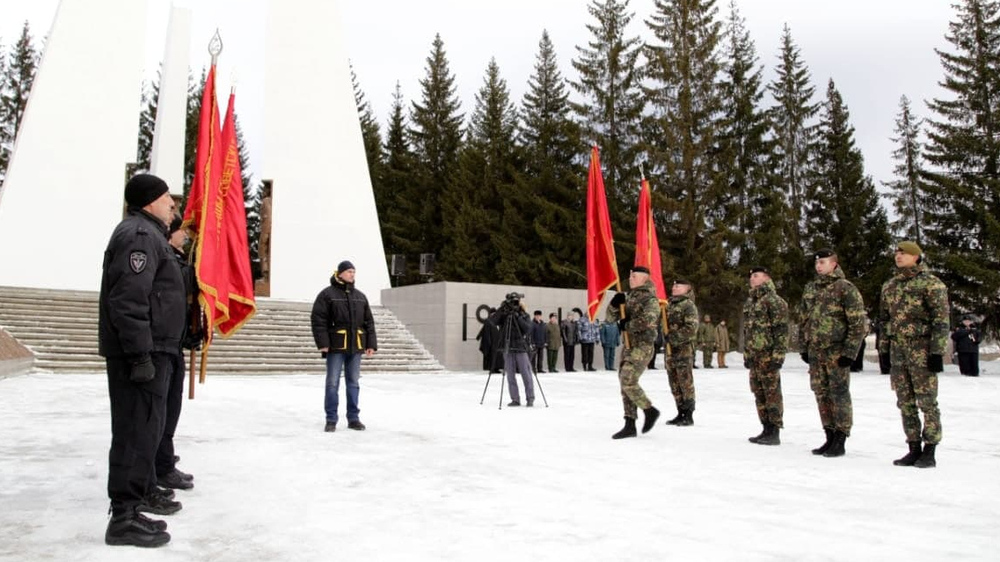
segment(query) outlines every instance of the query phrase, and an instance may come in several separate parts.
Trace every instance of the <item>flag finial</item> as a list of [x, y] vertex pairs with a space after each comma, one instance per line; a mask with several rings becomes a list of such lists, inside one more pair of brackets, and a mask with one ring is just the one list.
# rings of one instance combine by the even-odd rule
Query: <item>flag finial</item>
[[223, 49], [223, 44], [219, 30], [217, 28], [208, 45], [208, 51], [212, 58], [212, 64], [215, 65], [218, 57], [221, 53]]

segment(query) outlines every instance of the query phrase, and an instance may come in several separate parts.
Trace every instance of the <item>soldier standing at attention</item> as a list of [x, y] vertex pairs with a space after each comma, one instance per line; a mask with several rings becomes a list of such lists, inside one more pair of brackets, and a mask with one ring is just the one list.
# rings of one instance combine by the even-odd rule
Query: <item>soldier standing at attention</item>
[[673, 425], [688, 426], [693, 424], [693, 413], [695, 406], [695, 394], [692, 369], [694, 362], [694, 342], [698, 329], [698, 310], [690, 298], [691, 284], [685, 280], [676, 280], [671, 288], [671, 296], [668, 307], [668, 328], [667, 341], [669, 349], [666, 355], [667, 361], [668, 379], [678, 412], [677, 416], [666, 423]]
[[[936, 466], [935, 449], [941, 438], [940, 412], [937, 404], [938, 374], [943, 371], [943, 357], [947, 350], [949, 325], [949, 306], [946, 286], [922, 265], [922, 251], [915, 242], [902, 242], [896, 247], [894, 258], [898, 273], [882, 286], [879, 318], [884, 331], [878, 350], [883, 368], [888, 367], [892, 387], [895, 391], [909, 450], [908, 454], [893, 463], [898, 466], [915, 466], [923, 468]], [[918, 409], [924, 416], [922, 432]]]
[[713, 368], [712, 363], [712, 358], [716, 348], [716, 328], [712, 325], [710, 315], [705, 314], [703, 321], [699, 326], [697, 333], [697, 343], [699, 348], [702, 352], [703, 360], [703, 366], [707, 369]]
[[821, 249], [814, 254], [817, 277], [806, 286], [801, 300], [799, 333], [801, 358], [809, 365], [810, 385], [816, 397], [820, 417], [826, 436], [824, 444], [812, 450], [813, 454], [828, 457], [837, 457], [845, 455], [845, 442], [854, 423], [850, 390], [850, 367], [856, 357], [866, 330], [866, 315], [862, 296], [856, 287], [846, 279], [836, 254], [831, 249]]
[[788, 326], [788, 305], [777, 293], [767, 269], [763, 267], [753, 267], [750, 272], [749, 282], [750, 286], [749, 296], [743, 308], [744, 322], [744, 366], [749, 369], [750, 388], [755, 398], [757, 413], [764, 430], [759, 436], [749, 438], [750, 442], [765, 445], [780, 445], [780, 430], [783, 426], [783, 399], [781, 387], [780, 370], [783, 364], [787, 348]]
[[[607, 321], [618, 323], [621, 332], [626, 333], [629, 346], [623, 352], [622, 362], [619, 371], [619, 379], [624, 412], [625, 424], [623, 428], [612, 436], [613, 440], [636, 436], [637, 407], [644, 410], [644, 421], [642, 432], [646, 433], [653, 427], [660, 413], [650, 402], [638, 382], [652, 356], [655, 337], [660, 316], [660, 308], [654, 284], [650, 279], [649, 269], [643, 266], [634, 266], [631, 271], [629, 281], [630, 290], [627, 296], [623, 293], [616, 293], [610, 302], [606, 316]], [[621, 318], [620, 307], [624, 303], [626, 311], [625, 316]]]

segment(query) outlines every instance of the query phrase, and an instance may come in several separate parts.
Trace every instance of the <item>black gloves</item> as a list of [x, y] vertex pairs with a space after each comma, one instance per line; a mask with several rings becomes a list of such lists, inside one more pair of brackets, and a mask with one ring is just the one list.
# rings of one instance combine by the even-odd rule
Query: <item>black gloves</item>
[[881, 374], [886, 375], [890, 374], [891, 370], [891, 364], [890, 355], [886, 353], [887, 354], [880, 354], [879, 356], [880, 370]]
[[628, 318], [623, 318], [618, 321], [618, 325], [620, 332], [624, 333], [627, 329], [627, 327], [629, 320]]
[[803, 362], [804, 362], [809, 365], [809, 356], [807, 352], [802, 352], [801, 351], [800, 356]]
[[783, 367], [784, 357], [771, 360], [769, 364], [770, 369], [777, 370], [781, 369]]
[[614, 307], [619, 307], [626, 303], [626, 297], [625, 293], [618, 292], [611, 298], [610, 305]]
[[939, 373], [943, 371], [943, 356], [939, 354], [929, 354], [927, 361], [927, 369], [933, 373]]
[[837, 365], [842, 368], [846, 367], [850, 367], [854, 361], [852, 358], [845, 356], [840, 356], [837, 360]]
[[155, 377], [155, 368], [148, 354], [144, 354], [133, 361], [130, 371], [129, 378], [133, 383], [146, 383], [152, 381]]

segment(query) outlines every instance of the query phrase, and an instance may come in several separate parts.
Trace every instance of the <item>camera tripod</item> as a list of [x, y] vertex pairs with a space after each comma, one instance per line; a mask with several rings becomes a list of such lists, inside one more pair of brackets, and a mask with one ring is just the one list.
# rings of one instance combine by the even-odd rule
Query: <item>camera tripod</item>
[[[501, 331], [501, 337], [504, 344], [503, 352], [505, 367], [505, 373], [501, 376], [506, 379], [506, 366], [507, 356], [510, 352], [510, 335], [515, 328], [520, 333], [520, 328], [513, 325], [516, 320], [509, 313], [504, 320], [504, 327]], [[527, 363], [546, 408], [549, 407], [548, 403], [533, 364], [530, 360]], [[480, 402], [481, 406], [484, 402], [493, 372], [490, 369]], [[501, 381], [500, 388], [500, 392], [498, 404], [498, 409], [502, 409], [504, 390], [504, 385]], [[522, 339], [524, 338], [524, 334], [520, 334]], [[515, 362], [515, 371], [516, 369], [516, 360], [512, 358]]]

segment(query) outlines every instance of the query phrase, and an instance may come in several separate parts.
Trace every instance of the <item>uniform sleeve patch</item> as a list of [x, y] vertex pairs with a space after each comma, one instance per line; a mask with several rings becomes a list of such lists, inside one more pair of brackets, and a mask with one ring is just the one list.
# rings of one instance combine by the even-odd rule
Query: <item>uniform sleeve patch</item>
[[130, 254], [129, 265], [134, 273], [138, 274], [143, 272], [146, 266], [148, 261], [146, 252], [141, 251], [135, 251]]

